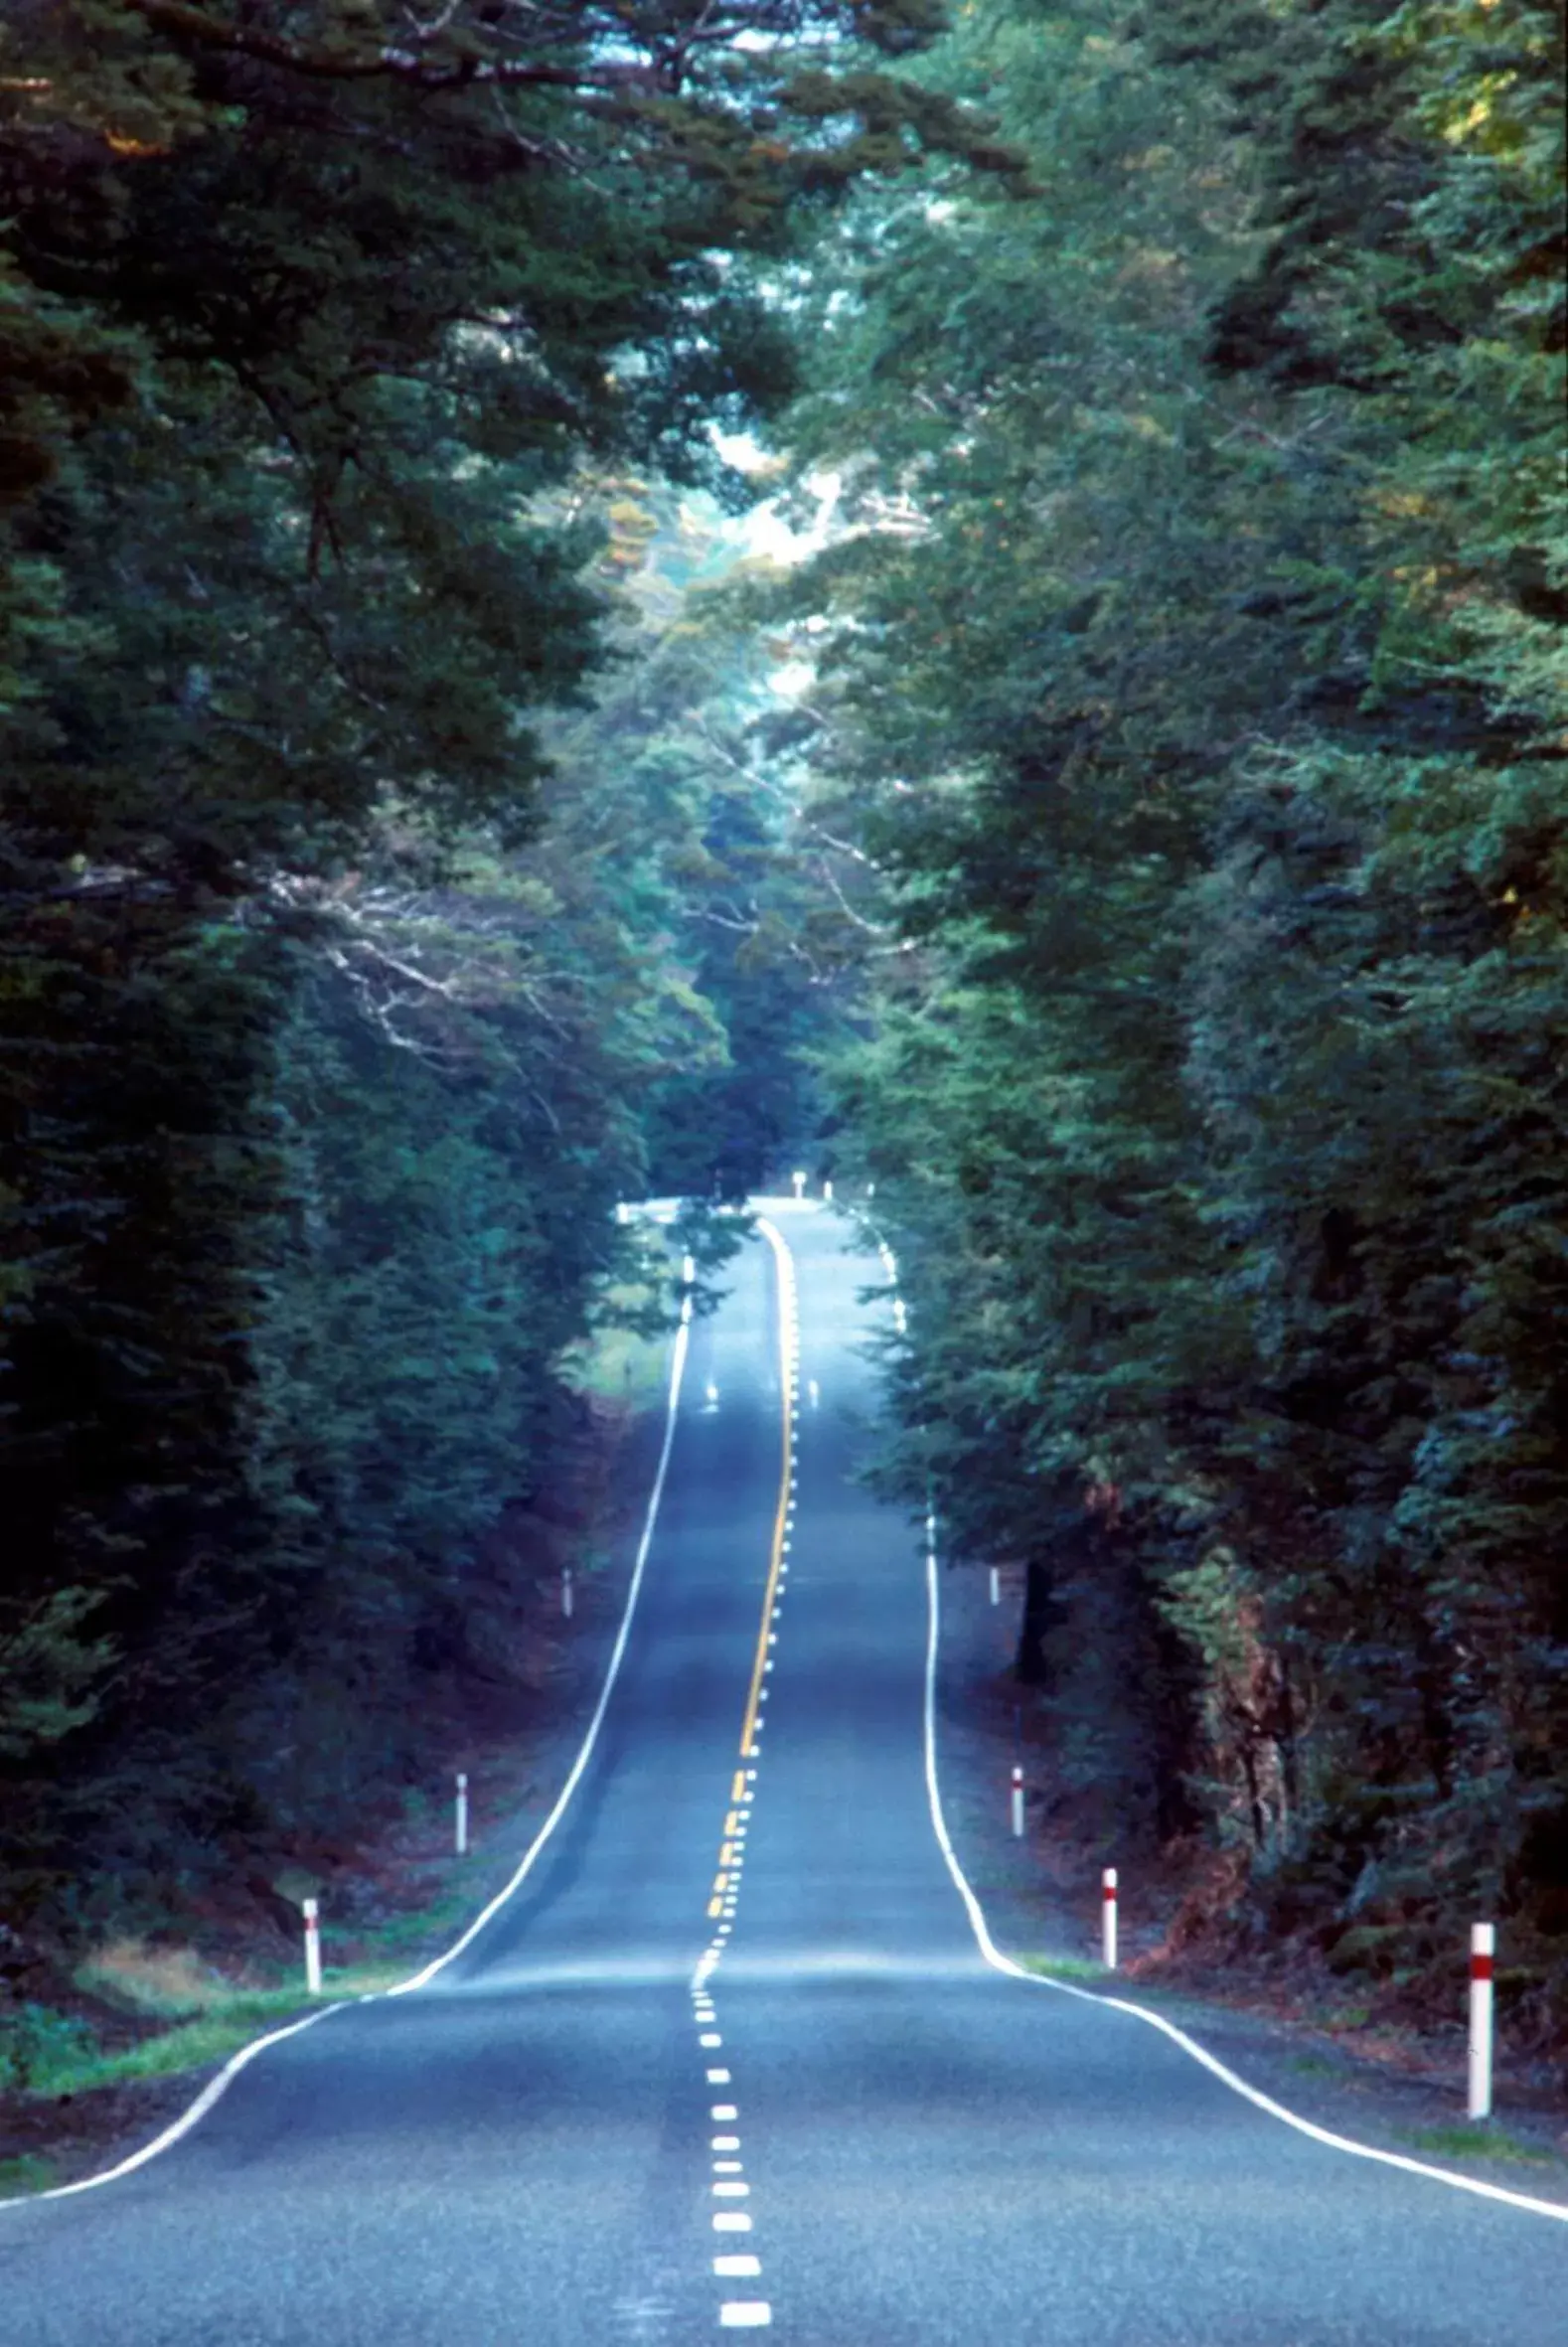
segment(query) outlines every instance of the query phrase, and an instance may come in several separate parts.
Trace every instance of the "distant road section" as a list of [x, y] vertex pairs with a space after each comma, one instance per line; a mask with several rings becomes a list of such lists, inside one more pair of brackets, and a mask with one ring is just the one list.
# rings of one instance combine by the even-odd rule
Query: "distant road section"
[[767, 2330], [796, 2347], [1558, 2347], [1568, 2340], [1568, 2224], [1347, 2156], [1291, 2131], [1134, 2017], [1006, 1977], [987, 1964], [933, 1829], [925, 1751], [927, 1609], [924, 1533], [855, 1480], [874, 1435], [876, 1380], [866, 1341], [891, 1324], [882, 1269], [843, 1218], [792, 1199], [762, 1202], [771, 1228], [730, 1267], [721, 1310], [694, 1323], [662, 1501], [617, 1679], [575, 1794], [526, 1881], [461, 1954], [415, 1992], [347, 2009], [258, 2057], [182, 2142], [133, 2174], [83, 2194], [0, 2210], [0, 2347], [689, 2347], [729, 2330]]

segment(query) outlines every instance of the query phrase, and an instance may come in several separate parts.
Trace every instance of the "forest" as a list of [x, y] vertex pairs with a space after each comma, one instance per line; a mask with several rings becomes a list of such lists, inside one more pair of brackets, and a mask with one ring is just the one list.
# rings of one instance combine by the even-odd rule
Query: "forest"
[[1461, 1920], [1498, 1918], [1509, 2028], [1543, 2049], [1568, 2043], [1568, 922], [1562, 16], [1552, 0], [15, 0], [0, 31], [0, 1909], [70, 1935], [166, 1909], [241, 1840], [286, 1842], [411, 1767], [421, 1692], [484, 1635], [476, 1562], [573, 1440], [572, 1347], [617, 1311], [657, 1323], [669, 1283], [616, 1206], [679, 1194], [706, 1262], [729, 1243], [712, 1212], [806, 1165], [873, 1203], [908, 1301], [880, 1481], [940, 1522], [960, 1563], [1011, 1562], [1026, 1577], [1017, 1667], [1064, 1783], [1119, 1841], [1204, 1851], [1215, 1922], [1235, 1942], [1305, 1932], [1335, 1967], [1452, 1997]]

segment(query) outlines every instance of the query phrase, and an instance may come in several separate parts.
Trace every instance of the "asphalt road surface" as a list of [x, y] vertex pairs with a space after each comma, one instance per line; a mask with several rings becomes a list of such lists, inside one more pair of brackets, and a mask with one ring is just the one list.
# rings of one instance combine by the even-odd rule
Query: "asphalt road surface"
[[[934, 1832], [925, 1770], [926, 1571], [924, 1537], [851, 1480], [866, 1450], [876, 1387], [862, 1344], [887, 1314], [860, 1293], [880, 1276], [837, 1217], [789, 1202], [769, 1209], [783, 1239], [746, 1248], [716, 1316], [695, 1321], [665, 1488], [622, 1662], [596, 1742], [560, 1823], [511, 1902], [423, 1988], [337, 2012], [252, 2062], [182, 2141], [132, 2174], [75, 2196], [0, 2209], [0, 2340], [8, 2347], [614, 2347], [705, 2342], [723, 2329], [764, 2328], [800, 2347], [1560, 2347], [1568, 2340], [1568, 2224], [1327, 2148], [1254, 2108], [1144, 2023], [988, 1967]], [[790, 1289], [799, 1291], [799, 1393], [788, 1447]]]

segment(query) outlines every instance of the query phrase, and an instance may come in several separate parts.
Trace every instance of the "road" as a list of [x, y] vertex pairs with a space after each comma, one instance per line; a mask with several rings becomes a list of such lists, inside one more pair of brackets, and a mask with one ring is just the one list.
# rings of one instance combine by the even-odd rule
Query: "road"
[[[765, 2328], [803, 2347], [1561, 2347], [1568, 2338], [1568, 2225], [1330, 2149], [1258, 2111], [1137, 2019], [988, 1966], [932, 1827], [925, 1751], [927, 1613], [925, 1540], [854, 1482], [874, 1410], [874, 1373], [862, 1347], [887, 1310], [859, 1296], [876, 1273], [835, 1216], [788, 1202], [768, 1209], [783, 1239], [744, 1250], [716, 1315], [696, 1320], [661, 1503], [618, 1676], [577, 1790], [526, 1882], [463, 1952], [421, 1989], [342, 2010], [256, 2059], [181, 2142], [132, 2174], [77, 2196], [0, 2209], [0, 2339], [6, 2347], [690, 2347], [726, 2329]], [[790, 1446], [779, 1265], [799, 1287], [799, 1389]]]

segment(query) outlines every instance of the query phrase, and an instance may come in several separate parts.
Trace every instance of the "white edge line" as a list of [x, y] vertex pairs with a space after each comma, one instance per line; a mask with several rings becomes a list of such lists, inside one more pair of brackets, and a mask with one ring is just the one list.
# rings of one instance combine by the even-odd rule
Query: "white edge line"
[[321, 2007], [289, 2025], [253, 2040], [243, 2046], [204, 2088], [189, 2107], [163, 2132], [112, 2167], [91, 2176], [34, 2193], [0, 2199], [0, 2208], [31, 2206], [50, 2200], [72, 2196], [120, 2178], [144, 2165], [191, 2131], [215, 2105], [240, 2070], [266, 2049], [311, 2028], [334, 2013], [347, 2009], [343, 2002]]
[[1027, 1970], [996, 1948], [979, 1901], [962, 1871], [945, 1824], [936, 1773], [934, 1691], [939, 1630], [939, 1597], [935, 1547], [927, 1546], [928, 1631], [924, 1706], [925, 1770], [932, 1824], [946, 1864], [965, 1906], [983, 1957], [997, 1970], [1034, 1986], [1125, 2013], [1161, 2032], [1237, 2095], [1276, 2119], [1324, 2146], [1562, 2223], [1568, 2223], [1568, 2206], [1532, 2197], [1348, 2138], [1310, 2121], [1247, 2083], [1169, 2019], [1126, 1999], [1094, 1992]]
[[240, 2071], [265, 2050], [299, 2034], [339, 2012], [420, 1989], [460, 1954], [522, 1886], [561, 1817], [591, 1756], [622, 1661], [651, 1545], [673, 1446], [679, 1400], [690, 1341], [691, 1302], [686, 1298], [673, 1351], [664, 1438], [623, 1615], [595, 1711], [564, 1787], [513, 1876], [444, 1954], [405, 1982], [324, 2006], [245, 2045], [210, 2080], [187, 2109], [154, 2139], [105, 2171], [43, 2191], [0, 2199], [0, 2209], [30, 2206], [75, 2195], [118, 2179], [142, 2167], [190, 2133], [219, 2101]]
[[680, 1391], [689, 1347], [692, 1307], [689, 1297], [684, 1302], [673, 1354], [664, 1437], [623, 1615], [596, 1707], [575, 1761], [559, 1796], [511, 1879], [470, 1924], [451, 1948], [410, 1979], [379, 1994], [397, 1997], [422, 1987], [463, 1952], [496, 1914], [515, 1896], [563, 1814], [588, 1763], [619, 1673], [656, 1525], [674, 1440]]

